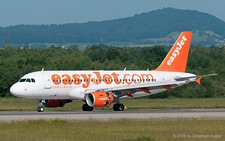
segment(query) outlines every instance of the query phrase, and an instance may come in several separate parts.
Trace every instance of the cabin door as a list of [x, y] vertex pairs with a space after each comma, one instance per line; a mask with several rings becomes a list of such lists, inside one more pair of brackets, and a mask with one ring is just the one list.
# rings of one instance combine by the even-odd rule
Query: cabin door
[[48, 74], [43, 74], [44, 82], [44, 88], [47, 89], [51, 89], [51, 85], [50, 78]]

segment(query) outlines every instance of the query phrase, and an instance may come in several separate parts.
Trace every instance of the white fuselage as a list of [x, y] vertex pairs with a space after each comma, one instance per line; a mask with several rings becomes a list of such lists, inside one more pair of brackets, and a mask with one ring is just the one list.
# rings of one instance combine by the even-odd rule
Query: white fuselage
[[[177, 77], [191, 77], [196, 75], [188, 73], [158, 71], [39, 71], [24, 75], [20, 80], [12, 86], [10, 90], [13, 95], [24, 98], [37, 99], [74, 99], [85, 100], [85, 94], [89, 92], [105, 90], [109, 89], [113, 91], [114, 88], [118, 89], [119, 88], [122, 92], [121, 88], [125, 87], [125, 89], [133, 89], [131, 87], [139, 85], [141, 89], [141, 87], [159, 85], [169, 85], [167, 84], [174, 85], [171, 89], [189, 82], [183, 81], [179, 81], [179, 82], [174, 79]], [[162, 87], [158, 87], [150, 90], [150, 93], [143, 91], [139, 89], [135, 90], [132, 97], [140, 97], [161, 92], [168, 89]], [[125, 95], [120, 95], [123, 97], [130, 97]]]

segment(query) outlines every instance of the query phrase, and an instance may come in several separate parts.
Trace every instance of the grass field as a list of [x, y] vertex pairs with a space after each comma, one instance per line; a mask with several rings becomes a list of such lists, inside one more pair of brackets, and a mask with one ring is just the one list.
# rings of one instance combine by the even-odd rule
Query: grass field
[[[219, 98], [199, 99], [179, 99], [175, 98], [169, 99], [150, 99], [143, 98], [139, 99], [122, 99], [121, 102], [122, 103], [128, 108], [126, 109], [185, 109], [204, 108], [225, 108], [225, 98]], [[38, 100], [34, 100], [18, 98], [0, 98], [0, 111], [35, 111], [39, 104]], [[75, 100], [71, 103], [67, 103], [64, 107], [52, 108], [45, 108], [45, 110], [81, 110], [81, 108], [84, 102], [76, 100]], [[100, 108], [103, 109], [112, 109], [112, 106], [105, 108]]]
[[83, 121], [77, 121], [55, 120], [46, 120], [30, 121], [22, 122], [0, 123], [1, 128], [0, 137], [0, 141], [9, 140], [14, 140], [33, 141], [37, 140], [50, 141], [65, 141], [69, 140], [74, 141], [100, 141], [104, 140], [113, 141], [152, 141], [185, 140], [225, 140], [225, 133], [224, 129], [225, 125], [225, 120], [220, 119], [208, 120], [194, 120], [168, 119], [164, 120], [156, 119], [143, 120], [127, 119], [120, 119], [122, 120], [100, 121], [95, 120]]
[[[225, 140], [225, 119], [171, 119], [148, 119], [144, 120], [136, 119], [118, 119], [120, 120], [112, 119], [107, 121], [93, 120], [94, 119], [86, 120], [69, 120], [71, 121], [63, 120], [36, 120], [24, 121], [0, 122], [0, 141], [10, 140], [37, 141], [35, 140], [54, 141], [71, 141], [99, 141], [103, 140], [116, 141], [157, 141], [178, 140], [176, 141], [185, 140]], [[144, 98], [140, 99], [124, 99], [120, 102], [127, 106], [127, 110], [131, 109], [176, 109], [199, 108], [225, 108], [225, 99], [159, 99], [147, 99]], [[39, 104], [37, 100], [32, 100], [17, 98], [0, 98], [0, 111], [36, 111], [36, 108]], [[83, 102], [79, 101], [74, 101], [69, 103], [62, 108], [46, 108], [46, 110], [81, 110]], [[104, 109], [112, 109], [112, 107], [107, 108], [101, 108]]]

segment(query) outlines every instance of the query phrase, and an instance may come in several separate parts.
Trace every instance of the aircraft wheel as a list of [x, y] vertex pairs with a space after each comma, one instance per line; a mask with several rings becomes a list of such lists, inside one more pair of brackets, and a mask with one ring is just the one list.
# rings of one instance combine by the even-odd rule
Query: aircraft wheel
[[118, 104], [114, 104], [113, 106], [113, 110], [116, 111], [118, 111]]
[[114, 104], [113, 106], [113, 110], [116, 111], [123, 111], [124, 109], [124, 105], [122, 104]]
[[92, 111], [93, 109], [93, 107], [88, 106], [90, 105], [84, 104], [83, 103], [82, 110], [85, 111]]
[[118, 111], [123, 111], [124, 109], [124, 105], [123, 104], [119, 104], [118, 107]]
[[37, 110], [39, 112], [44, 112], [44, 107], [38, 107]]

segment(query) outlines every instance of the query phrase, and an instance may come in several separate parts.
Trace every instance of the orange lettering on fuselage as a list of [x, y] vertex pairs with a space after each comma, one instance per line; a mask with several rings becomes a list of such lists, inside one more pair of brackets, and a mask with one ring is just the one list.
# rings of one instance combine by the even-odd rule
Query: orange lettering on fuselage
[[[148, 81], [149, 82], [149, 81], [154, 81], [154, 77], [151, 74], [141, 74], [141, 77], [142, 77], [143, 81]], [[149, 78], [149, 77], [151, 77]], [[151, 79], [150, 79], [151, 78]]]
[[119, 74], [116, 74], [114, 71], [111, 75], [113, 76], [115, 83], [116, 84], [120, 84], [121, 83], [118, 78]]
[[103, 77], [105, 83], [107, 84], [111, 84], [112, 83], [112, 79], [111, 75], [107, 74], [104, 74]]
[[61, 81], [61, 77], [59, 75], [55, 74], [54, 73], [51, 77], [52, 81], [55, 85], [58, 85], [62, 83], [59, 81]]
[[98, 85], [99, 84], [101, 83], [101, 78], [102, 80], [100, 73], [101, 72], [93, 72], [96, 76], [98, 78], [94, 79], [93, 78], [93, 83]]
[[[83, 88], [87, 88], [90, 85], [90, 77], [91, 77], [91, 74], [88, 74], [86, 75], [86, 74], [81, 74], [82, 77], [83, 77], [83, 80], [85, 82], [85, 84], [82, 84], [82, 86]], [[88, 75], [88, 76], [87, 75]]]
[[[88, 88], [91, 84], [92, 82], [94, 85], [98, 85], [102, 83], [109, 85], [113, 83], [117, 85], [122, 84], [129, 84], [127, 85], [134, 84], [144, 82], [154, 81], [154, 79], [153, 75], [149, 74], [118, 74], [115, 72], [114, 72], [110, 74], [107, 73], [101, 74], [101, 72], [93, 72], [89, 74], [70, 74], [72, 75], [66, 74], [62, 74], [61, 76], [58, 74], [52, 74], [51, 78], [54, 85], [58, 85], [63, 84], [64, 86], [69, 85], [69, 86], [74, 85], [80, 85], [84, 88]], [[53, 88], [57, 88], [59, 87], [55, 87]]]
[[81, 84], [80, 78], [78, 74], [73, 74], [72, 76], [74, 80], [74, 84], [77, 85]]
[[[134, 81], [134, 83], [140, 83], [141, 81], [141, 76], [137, 74], [133, 74], [132, 77], [132, 78]], [[137, 79], [137, 77], [138, 77], [138, 78]]]
[[[124, 74], [124, 80], [127, 84], [132, 84], [131, 78], [130, 78], [130, 74]], [[127, 77], [127, 76], [129, 76]], [[129, 79], [128, 78], [129, 77]], [[130, 80], [130, 81], [129, 80]]]
[[70, 76], [68, 74], [64, 74], [62, 75], [63, 81], [64, 86], [65, 85], [69, 84], [70, 86], [72, 84], [72, 80]]

